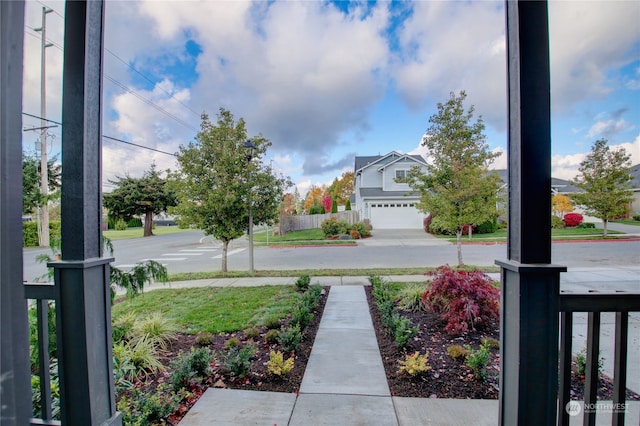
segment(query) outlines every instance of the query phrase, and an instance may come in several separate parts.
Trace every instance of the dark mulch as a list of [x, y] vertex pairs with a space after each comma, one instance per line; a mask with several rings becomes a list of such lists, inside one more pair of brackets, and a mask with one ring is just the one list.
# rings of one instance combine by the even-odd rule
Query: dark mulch
[[[213, 335], [213, 342], [208, 346], [214, 354], [226, 354], [225, 343], [231, 338], [235, 337], [240, 341], [240, 345], [253, 344], [257, 349], [249, 375], [244, 378], [235, 377], [225, 372], [219, 362], [219, 355], [212, 364], [212, 374], [201, 383], [189, 389], [192, 395], [183, 401], [176, 413], [166, 420], [166, 424], [176, 425], [195, 403], [208, 387], [295, 393], [299, 390], [326, 302], [330, 287], [325, 287], [323, 294], [313, 312], [313, 317], [310, 324], [303, 333], [303, 339], [295, 353], [285, 354], [285, 358], [294, 357], [294, 368], [283, 377], [274, 376], [268, 373], [267, 364], [271, 350], [281, 351], [280, 344], [267, 344], [265, 336], [268, 331], [267, 327], [257, 327], [260, 333], [252, 339], [246, 338], [243, 331]], [[161, 360], [166, 368], [165, 372], [149, 376], [144, 382], [144, 386], [154, 386], [160, 383], [169, 381], [172, 361], [178, 358], [178, 354], [182, 352], [189, 352], [192, 347], [199, 347], [196, 342], [196, 335], [178, 334], [171, 343]], [[280, 322], [283, 329], [288, 327], [291, 318], [287, 317]]]
[[[462, 361], [456, 361], [447, 354], [448, 347], [452, 345], [469, 345], [474, 349], [478, 348], [483, 337], [499, 340], [499, 325], [496, 323], [482, 330], [473, 331], [461, 336], [452, 336], [444, 331], [445, 324], [437, 314], [423, 311], [402, 311], [403, 315], [410, 318], [412, 326], [419, 325], [420, 332], [408, 345], [405, 351], [398, 349], [393, 337], [385, 328], [371, 293], [371, 286], [366, 286], [366, 292], [372, 319], [391, 393], [395, 396], [431, 398], [482, 399], [497, 399], [499, 394], [499, 382], [500, 360], [499, 348], [491, 349], [491, 355], [487, 370], [488, 377], [486, 381], [480, 381]], [[398, 374], [398, 361], [415, 352], [429, 353], [428, 363], [433, 369], [414, 378], [406, 374]], [[584, 400], [584, 377], [573, 374], [571, 386], [571, 400]], [[612, 399], [613, 383], [609, 377], [601, 376], [598, 391], [598, 399]], [[640, 395], [627, 389], [627, 400], [640, 400]]]

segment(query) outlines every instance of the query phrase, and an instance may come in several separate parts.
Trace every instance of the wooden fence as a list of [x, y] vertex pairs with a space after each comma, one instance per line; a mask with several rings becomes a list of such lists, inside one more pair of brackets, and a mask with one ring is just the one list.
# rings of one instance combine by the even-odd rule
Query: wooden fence
[[300, 215], [290, 216], [285, 219], [283, 218], [287, 223], [282, 223], [281, 225], [286, 228], [286, 232], [300, 230], [320, 228], [323, 221], [330, 218], [335, 217], [339, 221], [345, 221], [350, 224], [357, 223], [359, 219], [358, 211], [344, 211], [336, 213], [332, 213], [309, 215]]

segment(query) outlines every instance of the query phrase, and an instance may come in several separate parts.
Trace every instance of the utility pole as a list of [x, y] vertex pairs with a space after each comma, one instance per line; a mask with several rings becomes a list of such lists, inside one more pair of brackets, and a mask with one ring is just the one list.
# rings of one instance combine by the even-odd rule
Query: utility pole
[[[54, 11], [46, 7], [42, 7], [42, 27], [33, 30], [41, 33], [41, 125], [42, 129], [41, 134], [41, 155], [40, 159], [41, 183], [41, 193], [44, 198], [48, 195], [48, 169], [47, 146], [46, 109], [46, 48], [53, 45], [46, 42], [46, 15]], [[44, 202], [40, 208], [41, 219], [40, 224], [39, 245], [45, 247], [50, 246], [49, 223], [48, 201], [46, 197]]]

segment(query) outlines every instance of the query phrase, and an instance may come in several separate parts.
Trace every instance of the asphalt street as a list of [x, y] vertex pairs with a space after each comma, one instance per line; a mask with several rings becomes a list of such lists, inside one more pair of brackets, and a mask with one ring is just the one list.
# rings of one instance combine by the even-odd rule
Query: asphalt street
[[[426, 267], [457, 263], [456, 246], [419, 231], [411, 230], [374, 230], [373, 237], [359, 241], [357, 246], [275, 247], [254, 247], [255, 270], [347, 268], [406, 267]], [[188, 231], [181, 233], [128, 240], [114, 241], [114, 265], [125, 268], [145, 259], [156, 260], [166, 265], [169, 273], [221, 270], [221, 243], [205, 236], [201, 231]], [[569, 267], [586, 267], [640, 265], [640, 241], [595, 241], [591, 242], [557, 242], [552, 244], [552, 263]], [[462, 251], [464, 263], [483, 266], [494, 265], [495, 259], [507, 259], [507, 244], [465, 244]], [[248, 242], [246, 238], [241, 238], [230, 243], [228, 257], [228, 270], [248, 270]], [[40, 253], [47, 253], [46, 249], [24, 249], [24, 279], [30, 281], [46, 272], [45, 265], [35, 262], [35, 257]]]

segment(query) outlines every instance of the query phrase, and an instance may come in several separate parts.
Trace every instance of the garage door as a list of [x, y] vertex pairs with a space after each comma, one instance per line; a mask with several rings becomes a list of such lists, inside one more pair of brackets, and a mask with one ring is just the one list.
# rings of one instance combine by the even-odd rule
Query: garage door
[[370, 214], [372, 227], [375, 229], [422, 229], [424, 215], [417, 210], [414, 203], [400, 202], [386, 202], [380, 203], [376, 202], [371, 204]]

